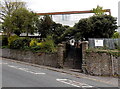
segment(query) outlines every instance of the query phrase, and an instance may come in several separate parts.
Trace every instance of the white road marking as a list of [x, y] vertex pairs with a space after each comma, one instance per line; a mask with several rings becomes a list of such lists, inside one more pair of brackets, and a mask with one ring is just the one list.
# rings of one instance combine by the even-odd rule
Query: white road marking
[[47, 73], [37, 72], [33, 70], [31, 70], [27, 68], [22, 68], [17, 66], [9, 65], [8, 64], [9, 67], [21, 70], [29, 73], [39, 75], [43, 75]]
[[75, 81], [67, 79], [56, 79], [57, 81], [71, 85], [77, 87], [89, 88], [93, 87], [95, 87], [84, 83], [82, 83]]
[[61, 73], [63, 75], [67, 75], [65, 73]]
[[0, 64], [7, 64], [9, 63], [0, 62]]
[[9, 67], [13, 68], [18, 69], [18, 66], [8, 65]]

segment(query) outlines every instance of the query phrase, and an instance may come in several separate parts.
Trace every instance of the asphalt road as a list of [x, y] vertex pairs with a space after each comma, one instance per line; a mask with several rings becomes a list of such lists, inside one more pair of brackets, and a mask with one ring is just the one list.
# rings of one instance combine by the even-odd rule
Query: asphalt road
[[116, 87], [116, 86], [109, 84], [100, 82], [85, 78], [78, 78], [74, 76], [64, 73], [54, 71], [47, 69], [36, 67], [32, 66], [19, 63], [8, 61], [10, 60], [2, 60], [2, 62], [0, 62], [0, 67], [2, 67], [2, 87], [76, 87], [89, 88], [106, 87]]

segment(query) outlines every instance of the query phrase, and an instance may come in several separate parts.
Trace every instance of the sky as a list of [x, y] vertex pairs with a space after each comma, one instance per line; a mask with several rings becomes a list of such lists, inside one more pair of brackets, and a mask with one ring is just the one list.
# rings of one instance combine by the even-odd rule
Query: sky
[[118, 3], [120, 0], [21, 0], [27, 2], [27, 7], [35, 12], [41, 13], [44, 12], [52, 12], [67, 11], [79, 11], [90, 10], [97, 7], [97, 5], [102, 6], [104, 10], [105, 9], [111, 9], [111, 12], [112, 16], [117, 17], [118, 17]]

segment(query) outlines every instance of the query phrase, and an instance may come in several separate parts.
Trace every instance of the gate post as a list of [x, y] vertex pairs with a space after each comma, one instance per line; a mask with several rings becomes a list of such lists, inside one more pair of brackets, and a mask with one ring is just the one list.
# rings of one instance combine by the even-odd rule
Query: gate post
[[88, 41], [83, 41], [82, 44], [82, 69], [83, 73], [87, 73], [86, 66], [86, 60], [85, 59], [86, 51], [88, 48]]
[[63, 44], [58, 44], [58, 62], [59, 66], [63, 68], [64, 63], [64, 59], [65, 49], [66, 43], [61, 43]]

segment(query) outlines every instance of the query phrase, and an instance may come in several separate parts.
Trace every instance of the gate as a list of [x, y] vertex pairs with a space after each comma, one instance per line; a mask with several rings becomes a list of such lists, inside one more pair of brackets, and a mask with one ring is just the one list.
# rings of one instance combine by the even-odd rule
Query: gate
[[74, 45], [70, 45], [69, 43], [66, 43], [66, 54], [64, 62], [64, 67], [68, 68], [77, 69], [81, 69], [82, 67], [82, 44], [79, 43], [81, 42], [75, 42]]

